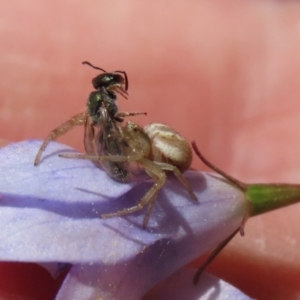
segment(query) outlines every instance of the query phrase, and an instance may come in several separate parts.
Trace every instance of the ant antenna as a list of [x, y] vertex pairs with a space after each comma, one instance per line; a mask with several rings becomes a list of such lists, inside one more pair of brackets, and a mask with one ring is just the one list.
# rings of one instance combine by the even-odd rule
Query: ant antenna
[[[127, 75], [125, 71], [114, 71], [114, 72], [123, 74], [125, 78], [125, 91], [129, 90], [128, 89], [129, 83], [128, 84], [128, 79]], [[103, 69], [98, 67], [97, 67], [93, 65], [89, 62], [87, 61], [83, 61], [82, 64], [84, 64], [88, 65], [93, 68], [104, 72], [106, 73], [108, 72]]]
[[87, 61], [83, 61], [82, 64], [84, 64], [88, 65], [93, 68], [104, 72], [107, 73], [104, 69], [97, 67], [93, 65], [89, 62]]
[[125, 71], [114, 71], [114, 72], [123, 74], [125, 78], [125, 91], [127, 91], [129, 86], [128, 79], [127, 75]]

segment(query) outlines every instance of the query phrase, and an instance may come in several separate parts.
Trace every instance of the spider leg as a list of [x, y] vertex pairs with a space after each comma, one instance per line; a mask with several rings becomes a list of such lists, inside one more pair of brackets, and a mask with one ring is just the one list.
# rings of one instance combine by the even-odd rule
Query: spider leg
[[170, 171], [174, 173], [174, 174], [186, 189], [190, 195], [192, 199], [196, 200], [197, 202], [197, 198], [196, 196], [192, 190], [192, 188], [189, 183], [176, 166], [166, 163], [155, 161], [153, 162], [162, 168], [162, 169], [166, 171]]
[[53, 130], [50, 133], [43, 142], [38, 151], [35, 158], [34, 163], [35, 167], [39, 163], [42, 153], [46, 148], [49, 143], [54, 140], [63, 135], [72, 129], [73, 127], [83, 125], [85, 122], [86, 117], [86, 113], [81, 113], [74, 116], [70, 119]]
[[149, 221], [150, 216], [152, 212], [156, 201], [157, 196], [157, 192], [149, 201], [148, 207], [144, 217], [143, 224], [143, 228], [147, 228], [146, 227]]
[[76, 153], [76, 154], [67, 153], [65, 154], [59, 154], [59, 157], [75, 159], [85, 159], [95, 161], [101, 161], [120, 162], [125, 162], [138, 161], [144, 155], [141, 153], [133, 153], [127, 156], [119, 155], [107, 155], [109, 156], [101, 155], [92, 155], [81, 153], [80, 154]]
[[[152, 201], [155, 201], [156, 196], [158, 192], [163, 186], [166, 180], [166, 175], [164, 171], [158, 166], [148, 159], [142, 158], [138, 162], [146, 171], [149, 175], [154, 180], [154, 184], [146, 193], [141, 199], [137, 205], [112, 213], [102, 214], [100, 218], [109, 218], [129, 214], [138, 211], [142, 209], [147, 205], [153, 206]], [[146, 213], [144, 220], [143, 226], [146, 226], [149, 218]], [[147, 212], [149, 211], [149, 214], [152, 210], [152, 206]]]

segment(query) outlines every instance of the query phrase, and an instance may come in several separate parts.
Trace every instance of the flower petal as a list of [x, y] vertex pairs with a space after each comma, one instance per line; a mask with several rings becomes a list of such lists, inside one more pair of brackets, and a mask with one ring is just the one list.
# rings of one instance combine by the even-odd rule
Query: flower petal
[[193, 284], [193, 278], [195, 273], [195, 269], [187, 268], [182, 268], [169, 277], [164, 281], [157, 286], [145, 297], [144, 296], [143, 300], [157, 299], [155, 300], [174, 299], [172, 300], [181, 299], [192, 300], [201, 299], [228, 300], [226, 299], [243, 300], [248, 300], [252, 299], [239, 290], [228, 283], [214, 276], [204, 273], [202, 274], [200, 282], [196, 285]]
[[[150, 268], [145, 261], [143, 265], [137, 265], [133, 270], [131, 267], [129, 272], [122, 268], [118, 265], [108, 269], [102, 268], [98, 265], [91, 266], [85, 265], [79, 265], [73, 266], [58, 294], [55, 300], [83, 300], [103, 299], [108, 300], [137, 300], [141, 299], [152, 286], [150, 278], [160, 277], [159, 268]], [[193, 277], [196, 271], [193, 269], [183, 268], [176, 272], [168, 278], [161, 282], [144, 297], [143, 300], [152, 299], [183, 299], [187, 300], [204, 299], [211, 299], [218, 300], [225, 299], [246, 300], [251, 299], [233, 286], [213, 276], [204, 273], [201, 278], [200, 282], [196, 285], [193, 284]]]
[[[118, 183], [111, 179], [91, 162], [87, 160], [64, 159], [57, 156], [57, 152], [69, 152], [71, 148], [55, 143], [51, 143], [48, 150], [52, 155], [48, 157], [37, 167], [33, 167], [33, 160], [40, 143], [35, 141], [28, 141], [8, 146], [0, 150], [0, 163], [3, 170], [0, 175], [1, 212], [0, 225], [0, 260], [13, 261], [25, 261], [79, 264], [92, 284], [98, 284], [99, 277], [93, 277], [94, 271], [89, 274], [85, 272], [86, 266], [90, 271], [91, 265], [107, 279], [107, 284], [120, 287], [123, 295], [130, 292], [129, 282], [134, 281], [141, 296], [149, 288], [165, 278], [182, 266], [214, 247], [239, 227], [247, 208], [245, 197], [241, 192], [216, 175], [191, 171], [184, 173], [198, 198], [198, 203], [191, 199], [188, 194], [175, 177], [171, 176], [166, 185], [160, 192], [148, 226], [146, 230], [141, 227], [145, 210], [123, 217], [118, 217], [104, 220], [99, 218], [102, 213], [113, 212], [125, 207], [132, 207], [154, 183], [144, 181], [127, 184]], [[121, 287], [119, 280], [125, 282]]]

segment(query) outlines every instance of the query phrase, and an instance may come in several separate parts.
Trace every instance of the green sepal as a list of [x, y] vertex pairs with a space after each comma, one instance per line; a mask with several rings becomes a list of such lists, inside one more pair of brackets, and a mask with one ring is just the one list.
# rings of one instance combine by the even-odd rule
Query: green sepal
[[249, 217], [259, 215], [276, 209], [300, 202], [300, 185], [292, 184], [247, 184], [233, 177], [220, 169], [205, 158], [198, 148], [195, 142], [192, 142], [192, 146], [196, 154], [204, 164], [226, 179], [232, 185], [244, 193], [245, 197], [248, 202], [248, 209], [239, 228], [238, 228], [217, 246], [197, 272], [194, 278], [194, 283], [196, 283], [206, 267], [232, 239], [239, 231], [243, 236], [245, 223]]
[[295, 203], [300, 202], [300, 185], [286, 184], [247, 184], [245, 194], [247, 198], [251, 203], [250, 216], [254, 216], [287, 206]]
[[247, 215], [250, 216], [255, 216], [264, 213], [296, 203], [300, 201], [300, 185], [292, 184], [247, 184], [235, 178], [223, 171], [206, 159], [203, 155], [199, 150], [195, 142], [192, 142], [192, 146], [196, 154], [202, 161], [206, 165], [220, 175], [227, 179], [229, 183], [235, 186], [240, 190], [245, 193], [245, 196], [249, 203], [250, 210]]

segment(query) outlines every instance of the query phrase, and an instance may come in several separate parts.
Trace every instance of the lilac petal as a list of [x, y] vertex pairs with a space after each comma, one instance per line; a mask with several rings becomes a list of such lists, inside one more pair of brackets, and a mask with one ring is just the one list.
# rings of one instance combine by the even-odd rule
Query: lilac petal
[[[116, 300], [120, 299], [135, 300], [140, 300], [151, 287], [149, 283], [149, 278], [159, 276], [160, 268], [150, 268], [147, 264], [133, 267], [133, 263], [129, 266], [130, 272], [124, 268], [121, 271], [120, 267], [114, 266], [107, 269], [98, 265], [79, 265], [73, 266], [58, 294], [55, 300], [91, 300], [95, 299]], [[152, 289], [142, 300], [153, 299], [159, 300], [162, 299], [183, 299], [187, 300], [206, 299], [211, 299], [218, 300], [225, 299], [246, 300], [251, 299], [233, 286], [217, 278], [206, 273], [202, 274], [200, 282], [196, 285], [193, 284], [193, 277], [196, 271], [195, 269], [182, 268]], [[134, 263], [141, 263], [137, 258]]]
[[64, 272], [68, 269], [70, 269], [72, 265], [68, 263], [62, 263], [46, 262], [38, 263], [38, 265], [39, 265], [45, 269], [51, 274], [54, 279], [56, 279]]
[[206, 299], [223, 300], [227, 299], [242, 300], [248, 300], [252, 299], [239, 290], [228, 283], [214, 276], [210, 275], [206, 273], [202, 274], [200, 282], [196, 285], [193, 284], [193, 277], [195, 273], [195, 269], [187, 268], [182, 268], [169, 277], [164, 281], [154, 288], [143, 300], [148, 300], [152, 299], [161, 300], [169, 299], [178, 300], [184, 299], [189, 300]]
[[14, 261], [55, 262], [62, 262], [91, 261], [99, 258], [99, 252], [103, 253], [104, 244], [102, 239], [110, 241], [111, 247], [117, 246], [110, 238], [116, 231], [100, 223], [114, 225], [114, 220], [122, 220], [118, 218], [105, 221], [99, 219], [99, 211], [110, 211], [114, 210], [112, 199], [116, 199], [124, 194], [134, 186], [116, 183], [97, 168], [88, 160], [72, 160], [59, 158], [56, 153], [70, 151], [68, 147], [53, 143], [49, 147], [50, 152], [55, 154], [42, 162], [38, 167], [33, 167], [33, 159], [41, 142], [21, 142], [1, 149], [0, 154], [1, 168], [6, 172], [0, 172], [0, 192], [1, 196], [0, 203], [1, 221], [0, 242], [0, 259]]
[[[198, 198], [198, 203], [192, 200], [176, 178], [171, 178], [160, 193], [146, 231], [141, 226], [145, 210], [123, 217], [118, 217], [104, 220], [99, 218], [99, 214], [116, 211], [125, 207], [130, 207], [140, 199], [151, 186], [151, 182], [124, 184], [118, 183], [109, 178], [106, 173], [87, 160], [64, 159], [57, 156], [57, 152], [69, 152], [71, 148], [55, 143], [51, 143], [47, 153], [52, 153], [37, 167], [33, 167], [33, 160], [40, 143], [31, 141], [11, 145], [0, 150], [0, 163], [3, 170], [0, 175], [1, 212], [0, 225], [0, 260], [13, 261], [25, 261], [79, 264], [88, 280], [85, 282], [94, 289], [99, 287], [99, 279], [111, 289], [107, 292], [116, 300], [115, 293], [120, 296], [129, 294], [138, 295], [135, 299], [139, 299], [151, 287], [171, 274], [176, 270], [218, 244], [240, 226], [247, 207], [244, 194], [215, 175], [192, 171], [184, 173]], [[74, 271], [78, 266], [71, 269], [70, 277]]]

